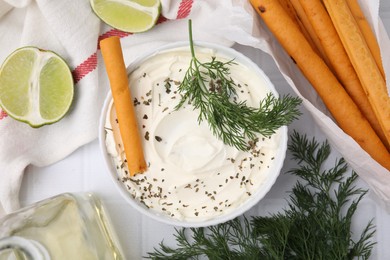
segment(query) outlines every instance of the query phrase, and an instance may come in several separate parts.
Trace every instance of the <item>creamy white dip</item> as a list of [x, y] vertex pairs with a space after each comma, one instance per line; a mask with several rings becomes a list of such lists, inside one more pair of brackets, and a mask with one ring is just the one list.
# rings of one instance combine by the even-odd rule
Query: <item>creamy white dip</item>
[[[280, 140], [280, 130], [269, 138], [260, 136], [254, 147], [246, 153], [226, 145], [213, 135], [206, 122], [198, 123], [198, 113], [190, 104], [179, 110], [174, 110], [180, 99], [177, 89], [189, 65], [191, 57], [188, 47], [158, 53], [143, 62], [128, 76], [142, 139], [145, 157], [148, 164], [148, 171], [133, 177], [129, 176], [113, 103], [110, 104], [106, 118], [106, 147], [118, 172], [118, 180], [122, 182], [134, 199], [138, 200], [149, 208], [177, 219], [191, 221], [204, 221], [229, 212], [238, 207], [256, 192], [269, 175], [269, 169], [275, 157]], [[230, 67], [231, 76], [239, 88], [237, 92], [240, 100], [246, 100], [248, 106], [256, 107], [269, 91], [266, 80], [249, 68], [239, 63]], [[195, 50], [197, 58], [202, 61], [210, 61], [212, 56], [216, 56], [218, 60], [227, 61], [235, 57], [225, 57], [211, 49], [199, 48]]]

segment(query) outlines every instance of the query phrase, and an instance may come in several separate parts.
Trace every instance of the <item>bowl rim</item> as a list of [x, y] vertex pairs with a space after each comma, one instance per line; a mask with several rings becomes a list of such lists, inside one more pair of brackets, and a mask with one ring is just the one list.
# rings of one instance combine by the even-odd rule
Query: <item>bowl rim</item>
[[[111, 156], [109, 156], [105, 143], [105, 137], [106, 133], [104, 128], [108, 109], [112, 100], [111, 92], [109, 89], [101, 111], [99, 122], [99, 130], [98, 135], [100, 150], [104, 160], [105, 167], [108, 171], [110, 177], [118, 191], [125, 200], [128, 203], [141, 214], [163, 223], [180, 227], [191, 228], [211, 226], [231, 220], [243, 214], [260, 202], [270, 190], [275, 183], [280, 173], [283, 166], [287, 151], [288, 133], [288, 126], [283, 126], [279, 129], [280, 133], [279, 148], [276, 154], [274, 162], [270, 167], [269, 175], [254, 194], [244, 201], [235, 209], [227, 213], [202, 221], [191, 221], [175, 219], [161, 213], [149, 209], [133, 198], [122, 183], [118, 180], [119, 176], [113, 166]], [[203, 41], [194, 41], [195, 48], [208, 48], [216, 50], [218, 52], [233, 58], [248, 67], [254, 70], [254, 72], [264, 78], [267, 87], [274, 95], [279, 96], [273, 84], [263, 70], [245, 55], [232, 48], [217, 44]], [[152, 56], [164, 51], [181, 47], [189, 46], [189, 41], [181, 41], [173, 43], [165, 44], [153, 50], [146, 52], [132, 61], [127, 70], [128, 75], [137, 68], [139, 64]]]

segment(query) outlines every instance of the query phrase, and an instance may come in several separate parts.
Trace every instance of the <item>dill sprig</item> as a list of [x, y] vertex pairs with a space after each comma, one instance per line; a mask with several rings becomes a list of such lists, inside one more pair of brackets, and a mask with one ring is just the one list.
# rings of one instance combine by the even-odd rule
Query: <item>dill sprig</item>
[[274, 95], [269, 94], [262, 100], [257, 108], [247, 106], [246, 101], [237, 101], [236, 83], [230, 76], [230, 67], [236, 65], [234, 59], [223, 62], [211, 56], [211, 61], [202, 63], [196, 57], [192, 34], [191, 20], [189, 20], [189, 40], [191, 53], [192, 57], [187, 71], [178, 89], [182, 97], [176, 109], [181, 108], [185, 103], [190, 103], [194, 108], [199, 110], [198, 122], [207, 121], [213, 134], [226, 144], [237, 148], [244, 151], [250, 149], [249, 140], [256, 140], [258, 134], [268, 137], [274, 133], [281, 126], [289, 124], [301, 114], [298, 107], [302, 101], [298, 98], [287, 95], [277, 99]]
[[271, 260], [294, 259], [304, 260], [309, 259], [368, 259], [375, 244], [372, 239], [376, 229], [371, 221], [366, 225], [357, 241], [353, 240], [351, 231], [352, 219], [359, 203], [365, 195], [367, 191], [357, 187], [354, 184], [358, 177], [357, 173], [349, 171], [345, 159], [336, 159], [334, 166], [326, 170], [324, 166], [331, 152], [330, 146], [326, 141], [321, 144], [314, 139], [310, 140], [305, 136], [294, 132], [291, 136], [291, 142], [288, 148], [294, 160], [298, 162], [298, 167], [287, 172], [299, 177], [290, 194], [287, 207], [283, 211], [267, 216], [240, 217], [221, 224], [204, 228], [176, 229], [176, 236], [177, 248], [168, 247], [162, 242], [146, 257], [153, 259], [198, 259], [202, 257], [209, 259], [267, 259]]

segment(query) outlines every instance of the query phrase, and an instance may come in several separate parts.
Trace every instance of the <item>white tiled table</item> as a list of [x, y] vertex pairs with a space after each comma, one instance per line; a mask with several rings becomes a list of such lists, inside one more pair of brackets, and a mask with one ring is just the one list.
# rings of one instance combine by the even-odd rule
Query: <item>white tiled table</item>
[[[125, 253], [126, 259], [140, 259], [155, 246], [164, 239], [167, 244], [174, 245], [173, 233], [174, 227], [160, 223], [143, 216], [127, 204], [117, 191], [105, 168], [99, 148], [98, 139], [82, 147], [63, 160], [48, 167], [40, 168], [31, 166], [27, 168], [22, 184], [20, 198], [23, 205], [40, 200], [65, 192], [79, 192], [86, 191], [95, 193], [102, 199], [108, 210]], [[372, 259], [390, 259], [390, 216], [387, 212], [371, 199], [371, 196], [366, 196], [359, 206], [353, 226], [354, 230], [359, 231], [363, 224], [374, 217], [374, 222], [377, 226], [377, 231], [374, 238], [378, 243], [373, 252]], [[290, 190], [295, 183], [296, 178], [286, 173], [293, 165], [288, 154], [281, 174], [272, 189], [261, 202], [247, 213], [251, 215], [265, 214], [281, 210], [288, 195], [286, 192]], [[280, 94], [293, 93], [269, 57], [260, 51], [243, 46], [233, 46], [252, 59], [266, 72]], [[301, 118], [290, 126], [289, 131], [296, 130], [309, 136], [315, 136], [319, 141], [324, 140], [321, 130], [316, 127], [309, 114], [305, 110]], [[390, 32], [390, 0], [381, 0], [380, 14], [386, 28]], [[334, 150], [333, 157], [339, 157], [338, 153]], [[359, 181], [359, 185], [366, 187], [365, 183]]]

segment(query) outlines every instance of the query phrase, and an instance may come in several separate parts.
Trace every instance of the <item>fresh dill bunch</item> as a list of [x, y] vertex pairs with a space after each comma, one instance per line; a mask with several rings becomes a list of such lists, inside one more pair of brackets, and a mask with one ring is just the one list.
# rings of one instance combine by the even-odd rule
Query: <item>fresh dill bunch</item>
[[178, 90], [182, 97], [176, 109], [183, 107], [185, 103], [190, 103], [195, 109], [199, 110], [198, 122], [207, 121], [212, 132], [216, 136], [226, 144], [235, 147], [240, 150], [247, 151], [250, 147], [248, 141], [255, 140], [258, 134], [268, 137], [274, 133], [279, 128], [284, 125], [288, 125], [301, 114], [298, 108], [302, 101], [297, 97], [292, 97], [288, 95], [278, 98], [269, 93], [260, 103], [258, 108], [248, 107], [245, 101], [237, 101], [236, 84], [230, 76], [230, 68], [236, 64], [233, 60], [222, 62], [212, 56], [211, 61], [202, 63], [196, 58], [192, 36], [192, 31], [191, 20], [189, 20], [189, 40], [192, 59], [184, 78], [179, 85]]
[[172, 248], [166, 245], [162, 242], [159, 244], [160, 248], [149, 254], [146, 258], [155, 259], [175, 260], [194, 259], [204, 259], [200, 257], [212, 260], [227, 260], [232, 259], [258, 260], [262, 256], [261, 247], [250, 222], [247, 218], [236, 218], [227, 222], [205, 228], [191, 228], [175, 229], [176, 233], [175, 236], [177, 243], [177, 248]]
[[276, 260], [295, 259], [299, 260], [312, 259], [336, 260], [363, 259], [368, 259], [375, 244], [372, 240], [376, 228], [371, 221], [366, 225], [357, 241], [353, 240], [351, 228], [352, 220], [359, 203], [368, 191], [356, 187], [354, 184], [358, 177], [357, 173], [349, 171], [345, 159], [337, 159], [333, 167], [325, 169], [324, 164], [327, 160], [331, 152], [328, 142], [318, 143], [314, 138], [310, 140], [305, 136], [294, 132], [291, 136], [291, 141], [288, 148], [294, 160], [298, 161], [298, 167], [287, 172], [300, 177], [292, 189], [286, 209], [275, 214], [264, 216], [240, 217], [221, 224], [204, 228], [176, 229], [175, 237], [178, 246], [174, 248], [165, 245], [163, 241], [146, 257], [152, 259], [193, 259], [228, 260], [255, 259]]

